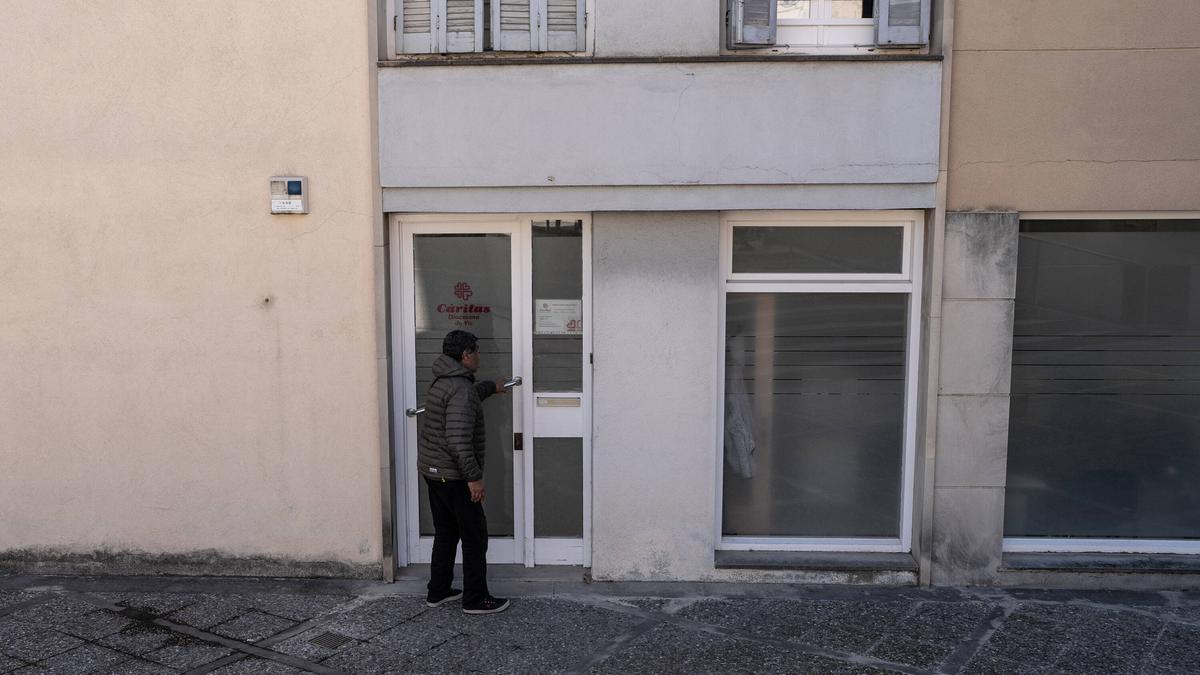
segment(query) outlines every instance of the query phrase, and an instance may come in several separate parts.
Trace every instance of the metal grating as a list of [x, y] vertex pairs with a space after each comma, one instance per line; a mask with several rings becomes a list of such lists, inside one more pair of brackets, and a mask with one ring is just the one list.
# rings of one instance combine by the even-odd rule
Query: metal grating
[[351, 637], [328, 631], [309, 640], [310, 643], [321, 647], [332, 649], [336, 649], [352, 641]]

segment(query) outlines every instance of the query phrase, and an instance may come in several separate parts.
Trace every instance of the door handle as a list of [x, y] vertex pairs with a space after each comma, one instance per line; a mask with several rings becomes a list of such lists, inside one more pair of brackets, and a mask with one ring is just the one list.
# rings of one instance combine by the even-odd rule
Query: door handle
[[503, 388], [508, 389], [514, 387], [521, 386], [523, 383], [523, 378], [520, 376], [510, 378], [503, 383]]
[[420, 414], [425, 412], [425, 407], [423, 406], [419, 408], [408, 408], [405, 412], [406, 416], [411, 418], [415, 417]]

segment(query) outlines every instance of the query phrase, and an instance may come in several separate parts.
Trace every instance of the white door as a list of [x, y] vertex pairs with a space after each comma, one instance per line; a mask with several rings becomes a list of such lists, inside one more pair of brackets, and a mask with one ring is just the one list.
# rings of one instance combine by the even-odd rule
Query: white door
[[393, 219], [393, 271], [399, 281], [395, 295], [397, 338], [395, 385], [398, 457], [399, 519], [409, 562], [429, 562], [433, 531], [424, 483], [415, 471], [420, 412], [432, 378], [431, 368], [447, 331], [467, 330], [479, 337], [482, 362], [477, 377], [485, 379], [521, 378], [523, 384], [507, 394], [493, 396], [483, 403], [486, 430], [485, 507], [490, 537], [488, 559], [494, 563], [589, 565], [585, 541], [590, 540], [590, 440], [588, 416], [591, 378], [588, 268], [587, 223], [581, 216], [400, 216]]

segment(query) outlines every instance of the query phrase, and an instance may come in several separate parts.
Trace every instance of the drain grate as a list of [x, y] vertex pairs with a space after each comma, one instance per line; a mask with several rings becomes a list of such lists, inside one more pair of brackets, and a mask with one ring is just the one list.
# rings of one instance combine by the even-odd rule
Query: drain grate
[[332, 649], [336, 649], [353, 640], [353, 638], [333, 632], [325, 632], [309, 640], [310, 643], [321, 647]]

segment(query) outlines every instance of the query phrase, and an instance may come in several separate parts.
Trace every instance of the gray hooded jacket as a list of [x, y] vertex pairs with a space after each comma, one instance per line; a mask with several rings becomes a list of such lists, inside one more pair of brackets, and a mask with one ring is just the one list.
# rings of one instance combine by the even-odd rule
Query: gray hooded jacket
[[485, 451], [484, 420], [481, 401], [496, 392], [495, 383], [490, 381], [476, 383], [474, 376], [462, 363], [446, 355], [439, 355], [433, 365], [434, 380], [426, 397], [425, 411], [420, 420], [417, 466], [419, 473], [430, 478], [474, 481], [483, 479]]

